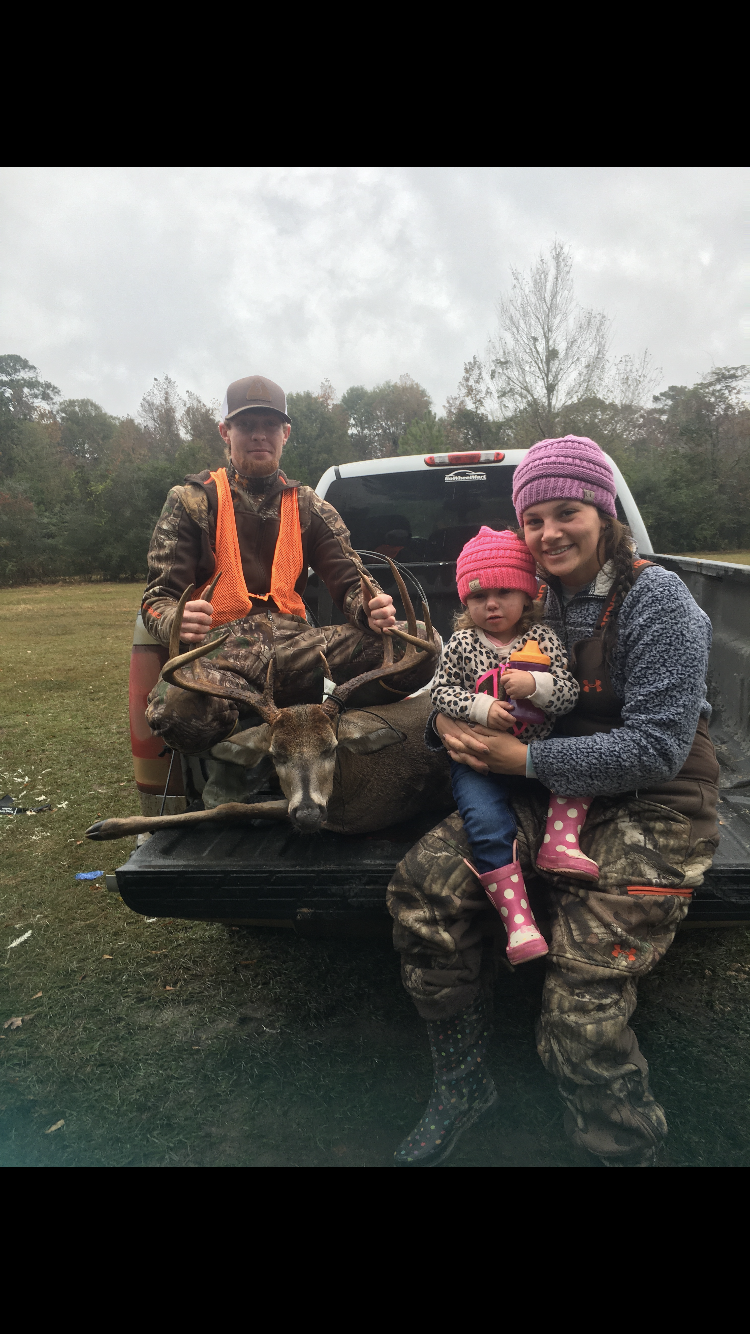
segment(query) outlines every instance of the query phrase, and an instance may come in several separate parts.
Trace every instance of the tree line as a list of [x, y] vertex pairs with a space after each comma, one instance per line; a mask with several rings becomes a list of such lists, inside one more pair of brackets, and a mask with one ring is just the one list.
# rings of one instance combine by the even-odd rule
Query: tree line
[[[313, 487], [328, 467], [357, 460], [407, 454], [528, 447], [537, 439], [571, 433], [593, 437], [618, 463], [634, 494], [657, 551], [675, 552], [695, 550], [728, 551], [750, 548], [750, 409], [744, 396], [748, 367], [713, 367], [691, 386], [672, 386], [653, 395], [658, 375], [646, 356], [611, 361], [608, 352], [611, 325], [603, 313], [582, 309], [574, 299], [570, 253], [558, 242], [526, 273], [512, 271], [512, 285], [498, 306], [498, 331], [483, 350], [466, 363], [457, 390], [437, 417], [427, 391], [407, 374], [371, 388], [352, 386], [338, 399], [331, 384], [287, 396], [293, 431], [283, 457], [287, 474]], [[147, 544], [168, 489], [187, 475], [220, 466], [226, 459], [217, 428], [218, 407], [180, 390], [168, 375], [152, 382], [135, 417], [116, 417], [90, 399], [67, 399], [20, 355], [0, 356], [0, 584], [69, 577], [137, 580], [145, 576]]]

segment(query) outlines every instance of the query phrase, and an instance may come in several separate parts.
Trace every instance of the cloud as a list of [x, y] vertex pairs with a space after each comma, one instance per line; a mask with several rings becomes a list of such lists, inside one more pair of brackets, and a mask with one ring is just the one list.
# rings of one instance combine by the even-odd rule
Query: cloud
[[494, 327], [496, 300], [508, 284], [510, 264], [526, 268], [555, 235], [572, 246], [578, 298], [614, 318], [614, 351], [638, 353], [648, 346], [667, 383], [690, 382], [713, 362], [733, 364], [747, 358], [747, 308], [742, 306], [742, 245], [747, 174], [740, 168], [12, 168], [3, 170], [1, 347], [27, 357], [69, 397], [92, 397], [112, 412], [134, 412], [153, 377], [167, 373], [208, 400], [220, 399], [229, 380], [257, 370], [291, 389], [315, 388], [328, 376], [340, 393], [352, 383], [370, 384], [408, 372], [426, 386], [439, 409], [454, 389], [465, 361], [482, 348]]

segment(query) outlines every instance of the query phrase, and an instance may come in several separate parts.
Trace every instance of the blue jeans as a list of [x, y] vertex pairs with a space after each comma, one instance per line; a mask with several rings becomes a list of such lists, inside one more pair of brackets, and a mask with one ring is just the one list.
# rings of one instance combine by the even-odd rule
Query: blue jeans
[[511, 863], [513, 859], [513, 845], [517, 831], [516, 819], [510, 803], [511, 780], [504, 775], [490, 773], [480, 774], [467, 765], [451, 760], [450, 767], [453, 794], [471, 847], [474, 864], [482, 874], [496, 870]]

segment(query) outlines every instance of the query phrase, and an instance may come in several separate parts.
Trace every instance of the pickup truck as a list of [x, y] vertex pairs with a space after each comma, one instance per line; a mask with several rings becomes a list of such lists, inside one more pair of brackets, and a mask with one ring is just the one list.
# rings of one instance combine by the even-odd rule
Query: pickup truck
[[[363, 837], [323, 832], [313, 837], [297, 835], [289, 825], [249, 820], [246, 827], [212, 825], [162, 831], [146, 838], [116, 873], [116, 886], [129, 908], [144, 915], [292, 928], [304, 934], [373, 934], [389, 927], [384, 894], [397, 862], [435, 820], [428, 816]], [[458, 606], [454, 567], [461, 548], [483, 523], [497, 529], [516, 525], [511, 498], [513, 473], [525, 451], [514, 450], [388, 458], [336, 466], [323, 473], [316, 490], [340, 512], [365, 565], [398, 598], [384, 555], [390, 556], [429, 604], [434, 626], [447, 638]], [[721, 843], [711, 871], [691, 904], [687, 924], [750, 924], [750, 567], [652, 553], [651, 541], [625, 480], [615, 464], [618, 516], [629, 524], [641, 555], [678, 573], [712, 621], [714, 636], [709, 673], [709, 695], [714, 709], [711, 728], [722, 768]], [[166, 777], [167, 760], [144, 723], [145, 696], [166, 655], [137, 623], [131, 667], [131, 719], [135, 767], [144, 813], [153, 814], [166, 803], [168, 812], [185, 808], [185, 801], [199, 801], [205, 778], [199, 759], [191, 757]], [[312, 572], [305, 597], [310, 621], [330, 625], [342, 619], [324, 586]]]

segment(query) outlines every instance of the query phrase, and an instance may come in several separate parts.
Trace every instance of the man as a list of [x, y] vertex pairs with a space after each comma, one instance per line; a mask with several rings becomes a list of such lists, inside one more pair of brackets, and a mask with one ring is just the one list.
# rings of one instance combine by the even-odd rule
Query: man
[[[222, 661], [232, 663], [232, 674], [203, 658], [201, 673], [215, 676], [217, 684], [230, 685], [234, 673], [260, 691], [271, 656], [275, 662], [275, 698], [278, 705], [321, 701], [324, 681], [323, 652], [337, 684], [382, 663], [382, 634], [397, 624], [392, 599], [381, 591], [372, 599], [363, 589], [358, 558], [352, 550], [347, 529], [338, 513], [311, 489], [287, 477], [280, 467], [281, 454], [292, 429], [283, 389], [265, 377], [254, 375], [234, 382], [227, 388], [219, 429], [228, 451], [227, 467], [190, 476], [170, 491], [149, 548], [149, 577], [142, 603], [143, 620], [149, 632], [167, 646], [177, 604], [184, 590], [193, 583], [197, 593], [185, 606], [180, 638], [190, 647], [202, 642], [209, 633], [230, 625], [233, 633], [221, 650]], [[176, 749], [191, 753], [204, 752], [234, 731], [244, 708], [230, 700], [190, 692], [160, 682], [150, 697], [147, 715], [150, 727]], [[317, 628], [307, 624], [303, 596], [309, 567], [320, 577], [349, 624]], [[402, 679], [395, 677], [379, 698], [394, 701], [425, 683], [433, 668], [427, 659]], [[211, 603], [200, 595], [221, 571]]]

